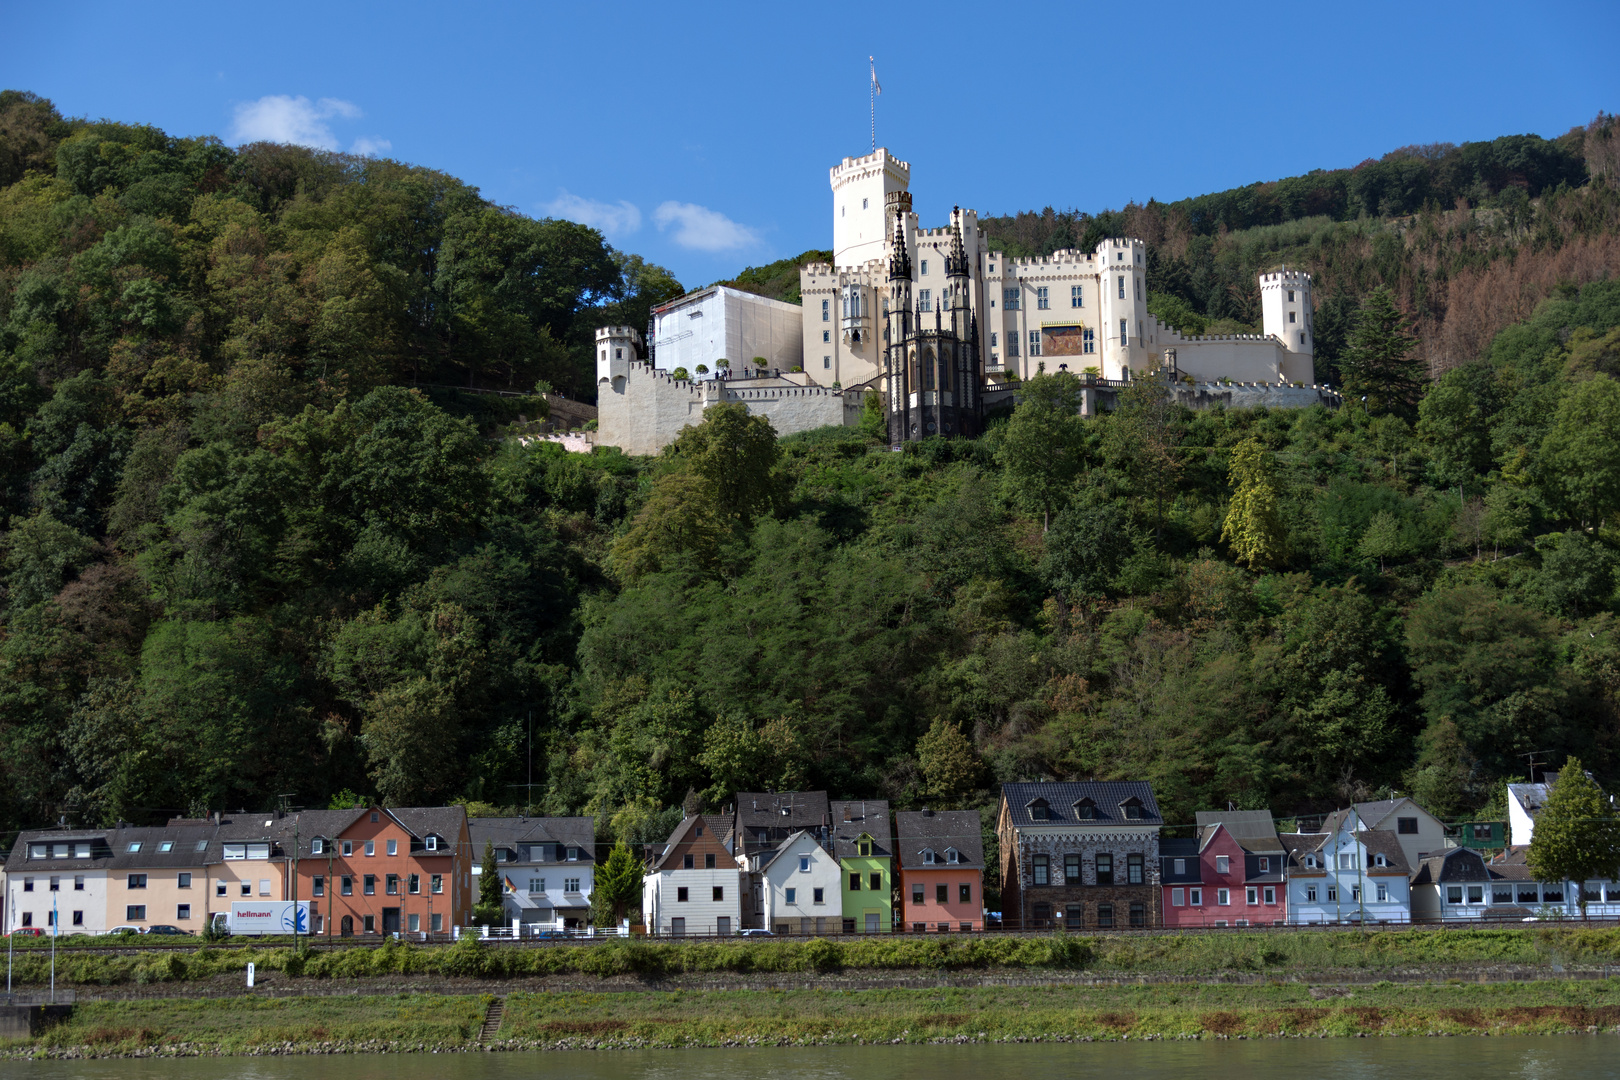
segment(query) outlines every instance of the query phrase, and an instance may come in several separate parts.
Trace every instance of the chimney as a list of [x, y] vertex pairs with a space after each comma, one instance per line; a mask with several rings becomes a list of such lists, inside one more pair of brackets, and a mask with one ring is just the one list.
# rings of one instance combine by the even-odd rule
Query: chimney
[[214, 825], [217, 826], [221, 824], [221, 819], [222, 815], [220, 811], [214, 811], [211, 816]]
[[934, 811], [930, 808], [923, 808], [921, 812], [924, 817], [929, 818], [934, 817]]
[[846, 823], [852, 820], [852, 806], [846, 802], [843, 807], [843, 819]]

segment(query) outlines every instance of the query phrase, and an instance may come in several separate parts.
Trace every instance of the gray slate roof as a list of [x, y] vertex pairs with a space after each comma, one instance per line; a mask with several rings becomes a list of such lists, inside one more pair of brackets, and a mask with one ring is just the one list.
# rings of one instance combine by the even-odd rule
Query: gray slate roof
[[1273, 817], [1269, 809], [1242, 811], [1198, 811], [1196, 815], [1197, 823], [1200, 827], [1200, 836], [1204, 836], [1204, 829], [1216, 825], [1222, 825], [1244, 850], [1259, 854], [1269, 854], [1281, 852], [1283, 848], [1279, 840]]
[[893, 853], [891, 814], [886, 800], [848, 800], [830, 802], [835, 856], [841, 859], [858, 857], [857, 841], [862, 834], [869, 834], [873, 840], [872, 857], [891, 857]]
[[535, 860], [525, 857], [529, 853], [523, 849], [541, 846], [578, 847], [580, 856], [576, 862], [594, 862], [594, 817], [577, 817], [554, 817], [468, 818], [469, 834], [475, 857], [481, 857], [486, 842], [518, 852], [517, 862], [533, 866], [558, 861], [553, 859]]
[[[960, 856], [956, 866], [984, 870], [981, 816], [975, 811], [924, 811], [902, 812], [896, 814], [897, 848], [900, 866], [905, 869], [930, 868], [951, 865], [945, 862], [946, 848], [955, 848]], [[922, 862], [922, 851], [929, 848], [935, 851], [937, 862], [931, 866]]]
[[[1061, 825], [1093, 827], [1125, 824], [1136, 825], [1164, 825], [1149, 783], [1142, 781], [1086, 782], [1039, 782], [1002, 784], [1002, 792], [1014, 827]], [[1028, 805], [1039, 799], [1046, 800], [1051, 819], [1039, 822], [1030, 816]], [[1096, 807], [1096, 818], [1089, 820], [1078, 819], [1073, 805], [1089, 798]], [[1143, 806], [1143, 817], [1126, 820], [1121, 805], [1131, 798], [1137, 799]]]
[[1503, 875], [1492, 870], [1478, 852], [1472, 849], [1458, 848], [1441, 855], [1428, 856], [1420, 860], [1419, 866], [1412, 878], [1412, 885], [1451, 883], [1482, 883], [1504, 879]]
[[[805, 792], [757, 793], [738, 792], [735, 797], [735, 827], [741, 836], [743, 853], [751, 855], [774, 849], [799, 829], [818, 831], [829, 820], [830, 805], [826, 791]], [[768, 834], [762, 843], [758, 837], [762, 829]]]

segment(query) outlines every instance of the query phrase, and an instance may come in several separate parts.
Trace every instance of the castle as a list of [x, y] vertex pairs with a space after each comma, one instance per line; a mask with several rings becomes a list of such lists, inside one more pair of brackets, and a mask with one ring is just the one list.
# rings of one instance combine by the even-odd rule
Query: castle
[[[631, 327], [609, 327], [597, 331], [600, 443], [635, 453], [655, 453], [712, 404], [734, 400], [771, 417], [780, 435], [822, 424], [857, 424], [864, 391], [882, 394], [891, 442], [980, 433], [987, 405], [1011, 399], [1020, 380], [1039, 371], [1070, 370], [1106, 387], [1156, 372], [1167, 376], [1177, 395], [1196, 407], [1214, 402], [1300, 406], [1337, 398], [1314, 383], [1311, 277], [1288, 268], [1260, 275], [1263, 334], [1193, 337], [1161, 324], [1147, 311], [1146, 246], [1139, 239], [1109, 238], [1088, 254], [1071, 248], [1032, 258], [1012, 258], [990, 250], [973, 210], [954, 208], [944, 228], [922, 228], [911, 204], [910, 165], [882, 149], [832, 166], [834, 261], [806, 265], [800, 270], [799, 350], [784, 347], [793, 315], [781, 303], [729, 290], [703, 290], [656, 309], [645, 340]], [[709, 338], [708, 352], [689, 327], [724, 300], [730, 332]], [[778, 364], [755, 373], [746, 364], [756, 354]]]

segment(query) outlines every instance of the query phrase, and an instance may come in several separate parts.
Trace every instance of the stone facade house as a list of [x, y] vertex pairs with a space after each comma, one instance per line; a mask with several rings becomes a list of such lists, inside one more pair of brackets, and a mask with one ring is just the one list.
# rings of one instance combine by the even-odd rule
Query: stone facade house
[[1008, 929], [1039, 929], [1057, 926], [1092, 929], [1147, 927], [1162, 925], [1159, 833], [1163, 820], [1149, 784], [1141, 781], [1111, 782], [1016, 782], [1002, 785], [997, 831], [1000, 840], [1003, 920]]

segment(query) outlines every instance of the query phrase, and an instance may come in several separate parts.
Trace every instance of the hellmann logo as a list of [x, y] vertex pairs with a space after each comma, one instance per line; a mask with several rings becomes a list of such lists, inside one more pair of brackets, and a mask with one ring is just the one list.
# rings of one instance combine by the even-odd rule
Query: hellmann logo
[[272, 918], [273, 912], [267, 910], [263, 911], [238, 910], [237, 915], [240, 918]]

